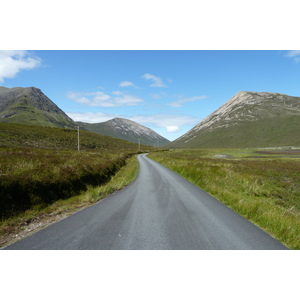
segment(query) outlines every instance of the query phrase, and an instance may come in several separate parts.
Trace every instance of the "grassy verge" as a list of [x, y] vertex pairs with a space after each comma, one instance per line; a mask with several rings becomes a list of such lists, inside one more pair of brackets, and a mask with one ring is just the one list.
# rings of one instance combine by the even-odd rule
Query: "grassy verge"
[[138, 163], [136, 157], [132, 156], [126, 160], [126, 164], [113, 176], [109, 182], [100, 186], [88, 186], [87, 190], [79, 195], [67, 199], [55, 201], [55, 202], [39, 209], [33, 208], [27, 210], [14, 216], [1, 221], [0, 224], [0, 247], [3, 247], [17, 240], [27, 236], [38, 230], [58, 221], [79, 210], [89, 206], [104, 198], [110, 194], [126, 186], [136, 178], [138, 171]]
[[[268, 152], [249, 150], [175, 150], [164, 152], [151, 153], [149, 157], [168, 167], [221, 201], [234, 210], [273, 236], [291, 249], [300, 249], [300, 158], [286, 157], [286, 154], [279, 154], [273, 155]], [[214, 158], [214, 154], [223, 154], [234, 155], [235, 159], [220, 159]]]
[[132, 154], [128, 153], [122, 153], [115, 151], [93, 151], [80, 152], [69, 150], [52, 150], [24, 148], [23, 149], [9, 148], [0, 148], [0, 218], [6, 218], [18, 213], [34, 207], [40, 209], [60, 199], [65, 199], [74, 196], [87, 189], [88, 186], [96, 186], [108, 182], [115, 173], [126, 163], [126, 159]]

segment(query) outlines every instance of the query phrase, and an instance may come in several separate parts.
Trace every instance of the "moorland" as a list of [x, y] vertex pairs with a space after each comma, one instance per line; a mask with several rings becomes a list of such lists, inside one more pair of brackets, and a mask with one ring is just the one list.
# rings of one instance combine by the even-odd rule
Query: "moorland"
[[291, 249], [300, 249], [300, 149], [292, 149], [285, 148], [281, 149], [180, 149], [164, 152], [150, 153], [149, 157], [171, 169], [210, 194], [270, 234]]

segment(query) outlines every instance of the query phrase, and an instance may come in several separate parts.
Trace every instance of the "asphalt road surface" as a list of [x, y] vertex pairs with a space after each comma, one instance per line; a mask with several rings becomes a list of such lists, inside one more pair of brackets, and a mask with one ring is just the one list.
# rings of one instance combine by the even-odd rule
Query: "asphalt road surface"
[[6, 249], [95, 249], [144, 249], [148, 250], [155, 249], [207, 249], [211, 250], [232, 249], [272, 249], [283, 250], [287, 248], [278, 241], [254, 225], [202, 190], [168, 169], [148, 158], [146, 154], [138, 155], [139, 165], [139, 173], [137, 179], [125, 188], [104, 199], [96, 204], [80, 211], [44, 229], [5, 248]]

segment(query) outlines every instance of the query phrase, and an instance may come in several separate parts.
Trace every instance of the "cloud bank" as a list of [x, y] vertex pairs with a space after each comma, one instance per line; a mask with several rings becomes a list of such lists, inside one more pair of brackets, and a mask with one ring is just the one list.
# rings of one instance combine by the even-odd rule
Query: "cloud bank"
[[94, 107], [111, 107], [130, 106], [134, 106], [139, 104], [143, 102], [144, 100], [135, 96], [130, 95], [126, 94], [122, 94], [121, 92], [113, 92], [114, 96], [109, 95], [101, 91], [93, 92], [89, 93], [81, 92], [73, 92], [71, 91], [67, 93], [67, 97], [72, 100], [80, 104], [89, 106]]
[[133, 87], [137, 88], [137, 86], [133, 83], [129, 81], [123, 81], [118, 85], [121, 87]]
[[1, 50], [0, 53], [0, 83], [4, 82], [5, 77], [6, 78], [13, 78], [22, 70], [26, 70], [33, 69], [40, 66], [41, 64], [41, 59], [37, 57], [33, 56], [33, 54], [28, 51], [12, 50]]

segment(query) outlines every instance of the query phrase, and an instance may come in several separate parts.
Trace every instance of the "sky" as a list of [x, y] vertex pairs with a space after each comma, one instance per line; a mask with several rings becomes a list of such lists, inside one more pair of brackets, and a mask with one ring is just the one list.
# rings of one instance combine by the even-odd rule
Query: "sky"
[[115, 117], [119, 117], [129, 119], [152, 129], [164, 137], [172, 141], [181, 136], [222, 105], [239, 91], [249, 91], [282, 93], [294, 96], [300, 96], [300, 51], [260, 50], [39, 50], [35, 51], [17, 50], [1, 50], [0, 55], [0, 85], [8, 88], [33, 86], [38, 88], [74, 120], [92, 123], [104, 122]]

